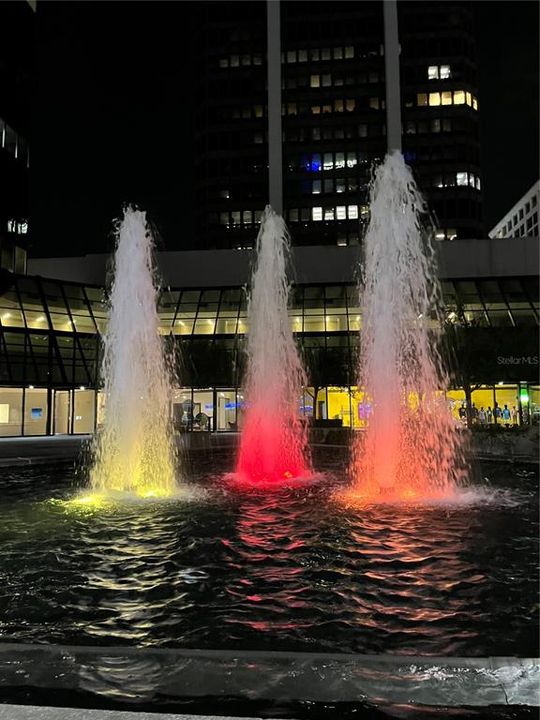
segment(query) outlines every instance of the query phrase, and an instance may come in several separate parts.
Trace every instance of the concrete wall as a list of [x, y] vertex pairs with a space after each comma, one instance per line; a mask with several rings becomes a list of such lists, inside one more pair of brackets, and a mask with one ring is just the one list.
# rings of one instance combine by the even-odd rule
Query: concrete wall
[[[537, 276], [539, 265], [539, 245], [537, 239], [524, 237], [512, 239], [472, 239], [438, 243], [440, 278], [471, 278], [515, 276]], [[248, 250], [215, 250], [211, 251], [176, 251], [156, 253], [164, 285], [178, 288], [224, 286], [240, 286], [246, 284], [249, 280], [253, 252]], [[355, 281], [360, 253], [359, 247], [313, 246], [292, 248], [292, 280], [298, 283], [350, 283]], [[101, 286], [105, 283], [110, 256], [102, 254], [76, 257], [28, 259], [28, 274]]]

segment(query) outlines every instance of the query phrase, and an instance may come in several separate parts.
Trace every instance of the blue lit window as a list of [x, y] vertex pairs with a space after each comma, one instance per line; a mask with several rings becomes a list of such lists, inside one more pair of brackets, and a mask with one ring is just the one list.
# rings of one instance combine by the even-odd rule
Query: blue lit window
[[321, 155], [319, 154], [314, 154], [311, 156], [310, 171], [313, 172], [320, 172], [321, 170]]

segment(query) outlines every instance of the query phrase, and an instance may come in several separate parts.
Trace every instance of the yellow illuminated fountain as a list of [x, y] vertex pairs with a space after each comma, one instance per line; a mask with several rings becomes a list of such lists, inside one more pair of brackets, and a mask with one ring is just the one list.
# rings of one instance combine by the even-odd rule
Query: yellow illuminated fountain
[[101, 506], [105, 497], [115, 497], [118, 493], [147, 498], [172, 496], [177, 491], [177, 451], [174, 439], [170, 400], [171, 396], [172, 363], [168, 360], [158, 328], [157, 298], [158, 290], [152, 258], [153, 241], [144, 212], [127, 209], [119, 226], [117, 244], [114, 260], [114, 279], [111, 289], [107, 330], [103, 340], [103, 355], [101, 373], [106, 400], [104, 422], [94, 441], [92, 466], [90, 474], [91, 494], [78, 498], [78, 503], [90, 506]]

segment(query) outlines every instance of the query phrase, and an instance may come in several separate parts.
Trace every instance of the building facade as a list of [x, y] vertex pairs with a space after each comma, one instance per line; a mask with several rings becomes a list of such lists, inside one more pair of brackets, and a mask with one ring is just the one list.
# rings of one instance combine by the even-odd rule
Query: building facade
[[0, 27], [9, 28], [9, 32], [4, 32], [0, 46], [0, 267], [23, 274], [26, 266], [26, 255], [29, 239], [29, 158], [30, 110], [33, 76], [33, 51], [34, 13], [30, 5], [25, 2], [0, 3]]
[[[312, 4], [288, 2], [281, 5], [281, 49], [284, 212], [296, 245], [330, 244], [343, 246], [359, 244], [369, 217], [368, 186], [373, 166], [386, 152], [383, 2]], [[256, 226], [268, 196], [268, 158], [266, 76], [266, 3], [226, 3], [202, 3], [197, 28], [198, 63], [201, 68], [198, 81], [196, 130], [197, 158], [198, 247], [251, 247]], [[433, 210], [439, 239], [480, 237], [482, 233], [479, 113], [474, 6], [461, 2], [398, 3], [401, 52], [403, 150]]]
[[[104, 288], [107, 258], [101, 257], [94, 262], [54, 259], [54, 265], [45, 260], [30, 260], [30, 276], [1, 273], [0, 321], [0, 436], [89, 433], [99, 424], [104, 405], [99, 376], [101, 336], [106, 329], [107, 311]], [[458, 241], [440, 244], [439, 262], [446, 312], [446, 338], [452, 386], [448, 396], [456, 416], [468, 386], [477, 409], [507, 405], [515, 410], [516, 424], [539, 421], [538, 344], [539, 299], [538, 284], [538, 244], [521, 237], [517, 242], [502, 240]], [[250, 266], [250, 252], [226, 251], [163, 253], [158, 256], [164, 282], [159, 302], [160, 333], [178, 359], [178, 385], [171, 400], [179, 430], [200, 430], [194, 419], [200, 411], [210, 419], [204, 429], [219, 432], [235, 431], [241, 427], [242, 419], [245, 336], [249, 330], [245, 292]], [[305, 363], [310, 384], [298, 400], [300, 413], [319, 419], [336, 420], [351, 428], [363, 427], [363, 395], [357, 384], [357, 358], [362, 326], [358, 289], [354, 279], [358, 248], [296, 247], [293, 257], [296, 282], [291, 291], [290, 324]], [[56, 279], [45, 279], [52, 267], [56, 267]]]
[[540, 201], [540, 180], [538, 180], [503, 217], [492, 229], [489, 233], [489, 238], [511, 238], [527, 236], [538, 237], [538, 216]]

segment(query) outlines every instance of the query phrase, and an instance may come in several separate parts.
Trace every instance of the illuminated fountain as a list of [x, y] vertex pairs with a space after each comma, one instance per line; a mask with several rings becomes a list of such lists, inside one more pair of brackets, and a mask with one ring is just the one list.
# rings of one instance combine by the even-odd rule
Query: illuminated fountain
[[98, 494], [115, 492], [129, 493], [143, 497], [165, 497], [175, 492], [177, 455], [174, 439], [170, 405], [172, 366], [168, 361], [158, 328], [157, 297], [158, 290], [152, 261], [153, 240], [148, 228], [144, 212], [128, 209], [120, 224], [114, 263], [114, 280], [110, 295], [110, 306], [107, 330], [103, 340], [102, 378], [106, 399], [104, 425], [94, 441], [91, 481], [92, 490]]
[[246, 400], [244, 422], [236, 471], [238, 477], [244, 482], [255, 484], [282, 484], [293, 478], [306, 477], [310, 471], [306, 426], [298, 412], [299, 397], [306, 382], [306, 377], [292, 333], [287, 309], [289, 289], [286, 272], [289, 243], [288, 233], [283, 219], [268, 206], [263, 217], [256, 248], [257, 257], [251, 280], [251, 289], [248, 305], [247, 371], [245, 383]]
[[421, 217], [426, 211], [425, 203], [401, 154], [396, 152], [388, 154], [372, 180], [370, 202], [371, 220], [364, 242], [364, 284], [361, 293], [362, 326], [359, 382], [373, 408], [365, 433], [359, 433], [355, 442], [352, 467], [353, 481], [352, 496], [379, 499], [431, 498], [451, 495], [458, 481], [463, 457], [458, 433], [446, 403], [444, 392], [447, 380], [439, 350], [441, 324], [441, 289], [438, 281], [435, 252], [428, 232], [423, 228]]

